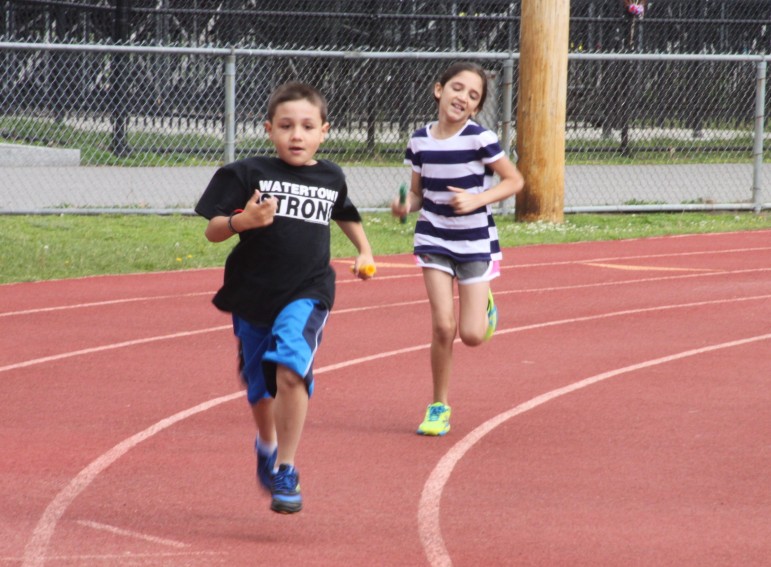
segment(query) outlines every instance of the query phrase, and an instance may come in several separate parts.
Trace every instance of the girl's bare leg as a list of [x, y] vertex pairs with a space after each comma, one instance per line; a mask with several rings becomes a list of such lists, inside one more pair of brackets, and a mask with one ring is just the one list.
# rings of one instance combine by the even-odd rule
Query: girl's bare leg
[[477, 346], [484, 341], [488, 323], [487, 314], [487, 306], [489, 286], [489, 282], [480, 282], [472, 284], [459, 285], [459, 334], [463, 343], [468, 346]]
[[440, 402], [448, 406], [448, 394], [452, 365], [453, 342], [456, 335], [456, 328], [455, 309], [453, 295], [453, 278], [449, 274], [435, 269], [426, 268], [422, 271], [431, 309], [432, 323], [432, 336], [430, 356], [432, 373], [434, 402]]

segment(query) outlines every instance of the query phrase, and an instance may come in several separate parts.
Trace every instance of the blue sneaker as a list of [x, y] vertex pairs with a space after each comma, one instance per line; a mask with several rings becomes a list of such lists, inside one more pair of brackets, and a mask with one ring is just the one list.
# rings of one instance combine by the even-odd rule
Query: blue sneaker
[[272, 495], [271, 510], [279, 513], [288, 514], [299, 512], [302, 508], [302, 500], [300, 490], [299, 475], [295, 467], [287, 464], [281, 464], [277, 472], [273, 475], [271, 491]]
[[270, 454], [263, 453], [258, 446], [258, 442], [255, 440], [255, 450], [257, 457], [256, 475], [258, 483], [265, 491], [269, 492], [271, 491], [273, 472], [277, 456], [277, 448]]

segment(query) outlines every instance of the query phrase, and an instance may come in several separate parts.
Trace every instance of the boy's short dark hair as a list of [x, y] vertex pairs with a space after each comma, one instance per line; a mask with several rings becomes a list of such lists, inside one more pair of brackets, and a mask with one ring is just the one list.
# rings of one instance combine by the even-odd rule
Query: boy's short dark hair
[[267, 120], [272, 121], [278, 105], [287, 102], [302, 100], [307, 100], [311, 103], [319, 108], [321, 116], [322, 123], [326, 123], [328, 110], [326, 100], [322, 93], [314, 87], [305, 83], [294, 81], [283, 84], [276, 88], [269, 99], [267, 111]]

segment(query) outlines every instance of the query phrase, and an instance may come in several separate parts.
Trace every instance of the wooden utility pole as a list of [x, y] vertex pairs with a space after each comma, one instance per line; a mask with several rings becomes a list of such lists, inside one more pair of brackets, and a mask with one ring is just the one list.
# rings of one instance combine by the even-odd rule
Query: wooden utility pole
[[517, 119], [517, 141], [518, 167], [525, 178], [525, 188], [516, 197], [516, 219], [522, 221], [538, 221], [562, 222], [564, 217], [565, 122], [566, 118], [568, 37], [570, 0], [522, 0], [521, 14], [519, 84]]

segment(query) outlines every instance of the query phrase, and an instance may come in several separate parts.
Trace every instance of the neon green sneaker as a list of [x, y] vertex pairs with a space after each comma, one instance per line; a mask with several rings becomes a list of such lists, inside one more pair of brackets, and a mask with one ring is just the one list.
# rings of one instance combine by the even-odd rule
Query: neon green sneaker
[[434, 436], [444, 436], [450, 429], [449, 419], [451, 414], [451, 408], [439, 402], [428, 405], [424, 419], [417, 429], [417, 433], [421, 435]]
[[496, 329], [498, 320], [498, 312], [497, 307], [494, 302], [493, 295], [491, 290], [489, 290], [488, 293], [487, 316], [488, 320], [488, 324], [485, 336], [486, 341], [491, 339]]

